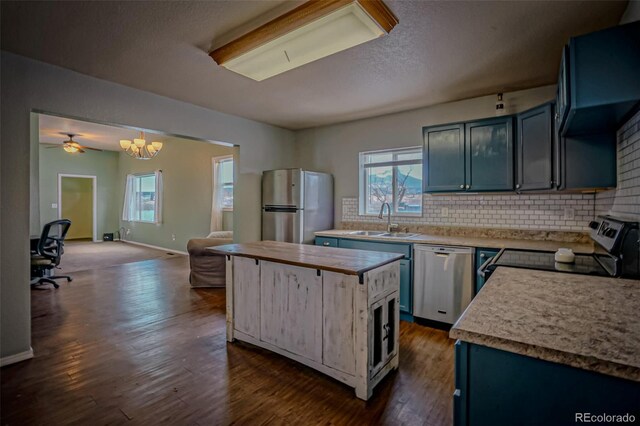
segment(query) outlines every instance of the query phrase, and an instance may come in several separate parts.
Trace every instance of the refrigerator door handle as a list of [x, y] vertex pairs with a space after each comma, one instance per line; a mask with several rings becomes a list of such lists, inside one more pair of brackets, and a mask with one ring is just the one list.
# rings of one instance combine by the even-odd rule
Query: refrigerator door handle
[[284, 212], [295, 213], [300, 210], [302, 210], [295, 206], [264, 206], [264, 208], [263, 208], [265, 212]]

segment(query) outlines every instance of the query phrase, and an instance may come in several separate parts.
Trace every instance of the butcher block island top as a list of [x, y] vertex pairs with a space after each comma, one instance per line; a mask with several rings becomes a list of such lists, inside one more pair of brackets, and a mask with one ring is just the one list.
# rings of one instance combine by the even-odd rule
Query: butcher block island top
[[402, 254], [388, 253], [327, 247], [271, 241], [260, 241], [248, 243], [232, 244], [211, 247], [207, 249], [221, 254], [245, 257], [282, 263], [297, 266], [336, 272], [349, 275], [361, 275], [366, 272], [403, 258]]
[[371, 397], [374, 387], [389, 373], [398, 368], [399, 354], [399, 302], [400, 260], [403, 255], [268, 241], [210, 247], [213, 252], [226, 255], [226, 290], [227, 342], [239, 340], [274, 352], [315, 369], [354, 388], [357, 397], [366, 400]]

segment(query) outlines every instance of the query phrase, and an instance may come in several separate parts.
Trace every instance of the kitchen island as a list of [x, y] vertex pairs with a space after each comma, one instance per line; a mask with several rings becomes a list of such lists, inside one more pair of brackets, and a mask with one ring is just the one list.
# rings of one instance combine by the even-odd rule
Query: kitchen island
[[227, 341], [239, 340], [267, 349], [313, 368], [354, 388], [358, 398], [365, 400], [369, 399], [376, 384], [398, 365], [399, 305], [398, 293], [400, 276], [399, 262], [403, 255], [397, 254], [323, 247], [268, 241], [225, 245], [208, 248], [217, 253], [226, 255], [226, 295]]
[[559, 425], [577, 423], [579, 414], [634, 415], [636, 419], [640, 418], [640, 281], [514, 268], [498, 267], [450, 332], [450, 337], [457, 339], [456, 348], [454, 411], [454, 425], [550, 424]]

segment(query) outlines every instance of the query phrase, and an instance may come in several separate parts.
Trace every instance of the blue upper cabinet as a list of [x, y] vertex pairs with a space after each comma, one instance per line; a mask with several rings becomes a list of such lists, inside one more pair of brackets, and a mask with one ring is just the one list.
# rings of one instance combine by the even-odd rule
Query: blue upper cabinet
[[465, 189], [469, 191], [497, 191], [514, 189], [513, 164], [513, 117], [503, 117], [483, 120], [465, 124], [465, 139], [467, 156], [466, 167], [466, 178]]
[[516, 190], [522, 191], [551, 189], [553, 185], [553, 147], [552, 104], [548, 103], [517, 115], [517, 133], [516, 154], [517, 165]]
[[486, 119], [473, 122], [452, 124], [443, 126], [429, 127], [423, 129], [424, 141], [424, 192], [498, 191], [513, 190], [514, 185], [513, 170], [513, 117], [505, 117]]
[[423, 173], [424, 191], [429, 192], [448, 192], [464, 190], [466, 182], [465, 177], [465, 157], [464, 124], [454, 124], [452, 125], [424, 128], [423, 132], [424, 138], [424, 162]]
[[565, 52], [561, 65], [558, 85], [559, 89], [557, 100], [561, 135], [565, 137], [616, 131], [622, 121], [640, 101], [640, 21], [635, 22], [572, 38]]

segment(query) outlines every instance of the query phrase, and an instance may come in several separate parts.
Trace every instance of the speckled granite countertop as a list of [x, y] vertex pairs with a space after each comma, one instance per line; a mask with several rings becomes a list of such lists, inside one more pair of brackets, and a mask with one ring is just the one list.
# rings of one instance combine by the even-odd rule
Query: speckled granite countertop
[[640, 382], [640, 281], [521, 269], [498, 267], [485, 285], [450, 331], [451, 338], [495, 348], [532, 357]]
[[353, 235], [351, 230], [329, 230], [314, 233], [316, 236], [335, 237], [375, 241], [396, 242], [403, 242], [419, 244], [425, 244], [493, 248], [506, 248], [536, 250], [551, 251], [555, 251], [561, 247], [572, 249], [576, 253], [588, 254], [593, 253], [594, 249], [593, 244], [585, 243], [534, 240], [530, 239], [504, 239], [483, 237], [461, 236], [452, 236], [421, 234], [412, 237], [392, 238], [383, 238], [376, 236], [367, 236]]

